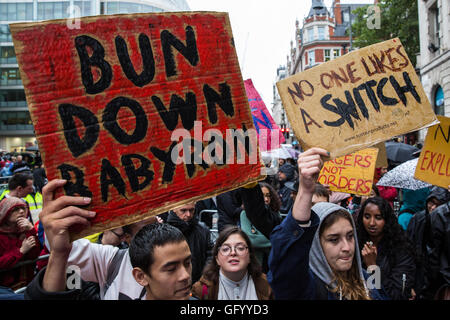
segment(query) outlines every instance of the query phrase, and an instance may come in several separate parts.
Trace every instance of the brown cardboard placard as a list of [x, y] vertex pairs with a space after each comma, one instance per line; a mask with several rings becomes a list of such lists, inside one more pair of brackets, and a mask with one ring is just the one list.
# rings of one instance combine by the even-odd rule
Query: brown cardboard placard
[[276, 84], [290, 123], [304, 150], [314, 147], [320, 147], [329, 151], [332, 158], [348, 154], [368, 147], [396, 136], [428, 127], [438, 122], [414, 69], [399, 39], [396, 38], [360, 49], [282, 80]]
[[93, 197], [88, 209], [97, 212], [90, 228], [72, 234], [73, 239], [139, 221], [195, 200], [201, 200], [263, 178], [255, 130], [237, 58], [228, 14], [215, 12], [178, 12], [99, 16], [80, 18], [80, 28], [68, 27], [65, 20], [10, 24], [11, 31], [29, 108], [43, 160], [49, 179], [61, 178], [69, 180], [64, 189], [65, 194]]

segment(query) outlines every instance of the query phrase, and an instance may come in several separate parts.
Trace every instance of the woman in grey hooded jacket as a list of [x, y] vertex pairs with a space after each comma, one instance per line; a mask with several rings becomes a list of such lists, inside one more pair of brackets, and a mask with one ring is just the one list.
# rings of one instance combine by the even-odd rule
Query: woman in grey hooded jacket
[[300, 187], [291, 213], [273, 231], [271, 235], [272, 248], [269, 260], [269, 270], [268, 278], [276, 299], [319, 299], [323, 300], [342, 299], [354, 300], [385, 299], [382, 290], [376, 290], [379, 284], [375, 279], [371, 279], [362, 268], [361, 263], [355, 225], [349, 212], [340, 206], [330, 203], [318, 203], [311, 208], [314, 190], [318, 175], [323, 164], [322, 156], [328, 155], [327, 151], [319, 148], [311, 148], [300, 155], [298, 162], [300, 178]]

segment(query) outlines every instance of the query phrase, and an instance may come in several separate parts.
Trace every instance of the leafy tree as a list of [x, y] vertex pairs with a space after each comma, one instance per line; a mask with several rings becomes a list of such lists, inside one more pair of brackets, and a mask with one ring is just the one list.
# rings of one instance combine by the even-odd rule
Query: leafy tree
[[416, 64], [416, 54], [420, 52], [419, 37], [419, 26], [417, 0], [380, 0], [378, 4], [380, 8], [381, 19], [380, 28], [369, 29], [367, 25], [367, 19], [370, 19], [367, 13], [367, 8], [370, 6], [360, 7], [352, 12], [356, 17], [352, 25], [352, 34], [355, 39], [353, 46], [361, 48], [373, 44], [398, 37], [401, 41], [414, 67]]

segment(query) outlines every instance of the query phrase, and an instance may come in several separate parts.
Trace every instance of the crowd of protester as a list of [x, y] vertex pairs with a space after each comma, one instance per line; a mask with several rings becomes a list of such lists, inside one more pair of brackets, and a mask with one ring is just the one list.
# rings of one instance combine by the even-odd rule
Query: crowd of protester
[[[366, 197], [330, 191], [328, 187], [317, 183], [317, 178], [327, 152], [319, 148], [312, 148], [299, 155], [298, 159], [280, 160], [277, 173], [258, 183], [253, 183], [208, 199], [190, 203], [140, 222], [99, 233], [71, 242], [68, 230], [75, 225], [86, 227], [95, 213], [83, 208], [91, 201], [82, 197], [55, 197], [55, 192], [64, 186], [66, 180], [47, 180], [41, 163], [25, 164], [20, 157], [1, 161], [1, 168], [11, 176], [0, 198], [0, 299], [80, 299], [85, 300], [152, 299], [249, 300], [287, 299], [338, 300], [419, 300], [450, 299], [450, 236], [449, 231], [450, 189], [431, 187], [415, 191], [375, 185], [388, 168], [377, 168], [371, 193]], [[71, 288], [67, 286], [67, 266], [78, 266], [81, 277], [81, 287]]]

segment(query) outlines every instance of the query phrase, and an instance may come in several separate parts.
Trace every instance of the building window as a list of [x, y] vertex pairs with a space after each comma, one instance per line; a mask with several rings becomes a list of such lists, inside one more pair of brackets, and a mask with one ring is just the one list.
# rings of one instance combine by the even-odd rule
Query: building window
[[2, 25], [0, 25], [0, 42], [12, 42], [12, 38], [10, 33], [9, 26], [6, 24]]
[[314, 30], [313, 28], [309, 28], [308, 30], [307, 28], [308, 36], [308, 40], [309, 42], [314, 41]]
[[347, 7], [344, 12], [343, 10], [342, 13], [342, 20], [344, 24], [349, 23], [350, 19], [350, 17]]
[[24, 90], [0, 90], [0, 107], [27, 107], [26, 101], [25, 94]]
[[1, 71], [1, 75], [0, 84], [3, 85], [22, 85], [18, 68], [2, 68]]
[[329, 49], [324, 49], [324, 61], [326, 62], [331, 60], [331, 50]]
[[38, 6], [37, 19], [42, 20], [59, 19], [68, 18], [70, 14], [69, 9], [70, 2], [68, 1], [58, 2], [38, 2]]
[[437, 0], [429, 9], [428, 13], [429, 21], [429, 37], [430, 41], [429, 46], [430, 51], [433, 52], [437, 51], [440, 46], [440, 20], [439, 22], [440, 16], [439, 9], [437, 5]]
[[6, 47], [1, 46], [3, 47], [0, 47], [0, 64], [17, 64], [17, 61], [14, 50], [14, 47], [10, 47], [4, 46]]
[[340, 56], [340, 49], [333, 49], [333, 59], [334, 59]]
[[441, 86], [438, 86], [436, 89], [435, 93], [434, 102], [434, 110], [436, 115], [440, 115], [444, 116], [445, 115], [444, 100], [444, 95], [443, 90]]
[[325, 27], [318, 27], [318, 39], [321, 40], [325, 40]]
[[308, 64], [311, 66], [315, 64], [315, 51], [313, 50], [309, 51], [308, 52]]
[[0, 112], [0, 130], [33, 130], [32, 122], [28, 111], [20, 111], [16, 112]]
[[91, 12], [91, 2], [89, 1], [76, 1], [75, 0], [74, 5], [79, 7], [80, 8], [80, 12], [81, 16], [87, 16], [92, 15]]
[[17, 3], [0, 3], [0, 20], [7, 21], [30, 20], [32, 20], [33, 14], [33, 3], [29, 2], [30, 3], [15, 2]]

